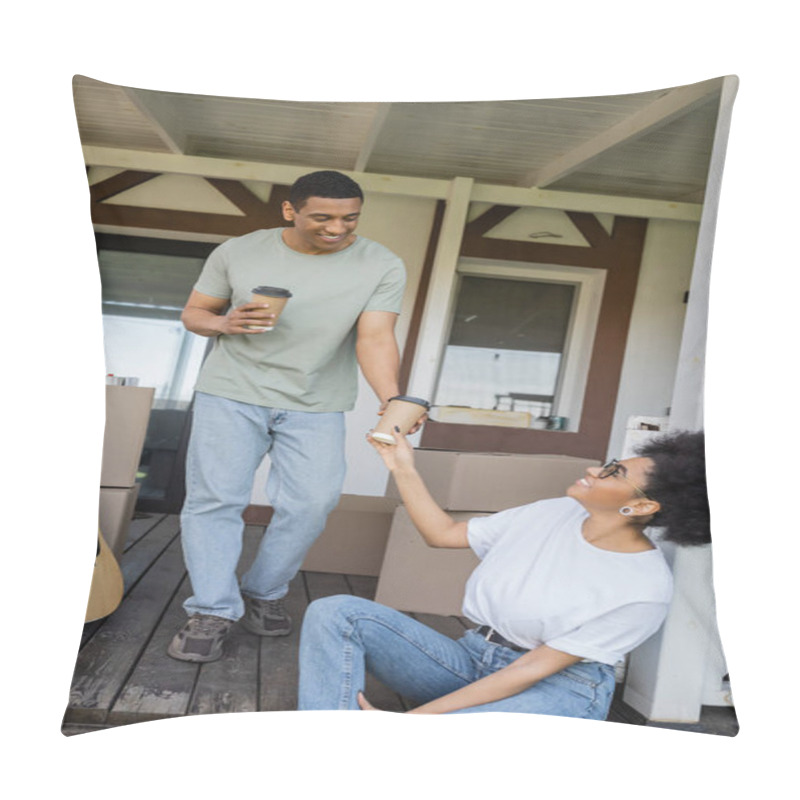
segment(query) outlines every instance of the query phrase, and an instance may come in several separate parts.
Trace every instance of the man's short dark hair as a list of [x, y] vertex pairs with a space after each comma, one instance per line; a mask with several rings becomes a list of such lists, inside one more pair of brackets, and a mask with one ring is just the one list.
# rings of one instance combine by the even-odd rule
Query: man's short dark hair
[[334, 171], [318, 171], [300, 177], [291, 187], [289, 195], [289, 201], [295, 210], [299, 211], [310, 197], [317, 197], [341, 199], [357, 198], [363, 201], [363, 193], [358, 183], [342, 173]]

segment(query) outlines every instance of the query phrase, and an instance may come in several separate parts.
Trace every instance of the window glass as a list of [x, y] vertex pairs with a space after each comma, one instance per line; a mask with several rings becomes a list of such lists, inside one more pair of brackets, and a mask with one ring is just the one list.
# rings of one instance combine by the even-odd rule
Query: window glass
[[472, 276], [462, 276], [451, 329], [434, 402], [438, 406], [465, 406], [470, 408], [527, 411], [535, 418], [555, 413], [556, 398], [576, 292], [575, 284]]

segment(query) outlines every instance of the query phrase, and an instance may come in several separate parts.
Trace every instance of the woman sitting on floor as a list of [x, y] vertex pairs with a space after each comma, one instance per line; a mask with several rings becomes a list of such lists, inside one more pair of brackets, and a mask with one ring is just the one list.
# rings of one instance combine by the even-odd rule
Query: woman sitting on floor
[[419, 705], [407, 713], [462, 713], [504, 711], [599, 719], [607, 717], [615, 685], [614, 664], [657, 631], [665, 619], [672, 594], [672, 575], [661, 552], [644, 533], [648, 526], [664, 527], [663, 540], [682, 545], [698, 545], [710, 542], [703, 433], [670, 434], [645, 444], [638, 457], [594, 467], [568, 488], [564, 496], [457, 523], [436, 505], [414, 467], [413, 449], [402, 436], [394, 446], [371, 440], [394, 477], [411, 518], [430, 547], [472, 548], [481, 560], [466, 584], [462, 613], [479, 626], [456, 641], [391, 608], [352, 595], [325, 597], [310, 604], [301, 631], [299, 709], [373, 709], [362, 693], [366, 671], [400, 695]]

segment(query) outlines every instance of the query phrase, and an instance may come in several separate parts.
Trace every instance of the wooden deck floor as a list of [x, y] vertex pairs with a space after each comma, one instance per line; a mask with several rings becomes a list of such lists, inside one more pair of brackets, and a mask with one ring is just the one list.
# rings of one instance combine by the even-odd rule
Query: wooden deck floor
[[[373, 598], [378, 578], [302, 571], [293, 581], [286, 600], [289, 613], [298, 624], [291, 636], [274, 638], [252, 636], [236, 625], [226, 642], [226, 657], [218, 661], [199, 665], [174, 660], [165, 654], [169, 641], [186, 619], [181, 603], [191, 594], [180, 545], [178, 516], [171, 515], [141, 515], [133, 521], [125, 551], [120, 563], [125, 581], [125, 597], [119, 608], [106, 619], [85, 625], [61, 732], [67, 735], [157, 719], [191, 715], [252, 711], [291, 710], [296, 708], [298, 625], [309, 602], [320, 597], [344, 593]], [[370, 677], [365, 688], [367, 696], [379, 709], [403, 711], [411, 706], [402, 698]], [[462, 618], [413, 613], [415, 618], [456, 639], [469, 624]], [[608, 721], [645, 725], [646, 720], [615, 698]], [[246, 526], [241, 566], [249, 565], [264, 528]], [[716, 730], [696, 725], [689, 729], [734, 736], [729, 717]]]

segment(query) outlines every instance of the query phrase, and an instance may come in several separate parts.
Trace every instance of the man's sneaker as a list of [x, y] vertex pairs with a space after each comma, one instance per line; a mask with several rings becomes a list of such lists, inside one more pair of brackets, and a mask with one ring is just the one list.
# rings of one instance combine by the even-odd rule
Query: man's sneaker
[[223, 643], [235, 621], [216, 616], [203, 614], [195, 614], [190, 618], [172, 640], [167, 651], [170, 656], [179, 660], [194, 662], [209, 662], [219, 659], [223, 653]]
[[288, 635], [292, 629], [292, 621], [285, 609], [283, 599], [267, 600], [261, 600], [243, 594], [245, 613], [241, 620], [243, 627], [250, 632], [259, 636], [281, 636]]

